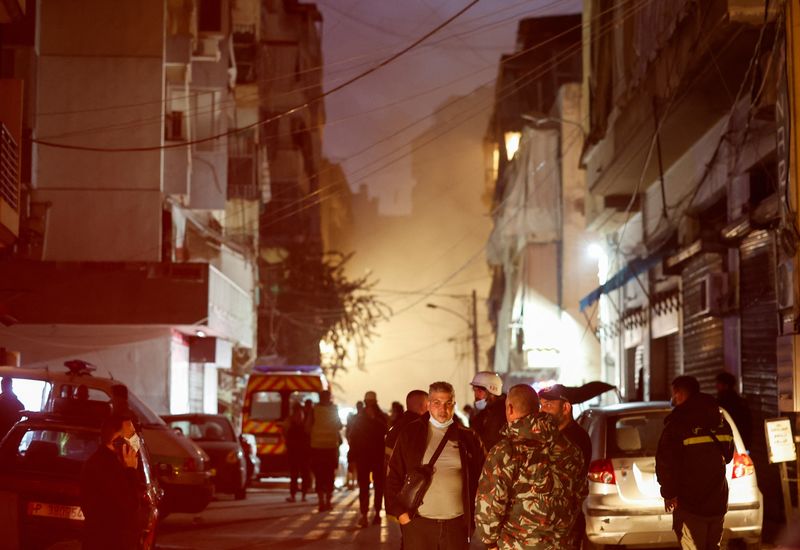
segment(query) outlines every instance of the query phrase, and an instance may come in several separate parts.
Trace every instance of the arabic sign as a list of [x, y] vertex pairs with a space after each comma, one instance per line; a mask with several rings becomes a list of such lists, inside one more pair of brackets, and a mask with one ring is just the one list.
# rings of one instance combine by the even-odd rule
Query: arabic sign
[[795, 461], [797, 457], [790, 419], [786, 418], [778, 418], [765, 420], [765, 429], [770, 463], [778, 463], [782, 462]]

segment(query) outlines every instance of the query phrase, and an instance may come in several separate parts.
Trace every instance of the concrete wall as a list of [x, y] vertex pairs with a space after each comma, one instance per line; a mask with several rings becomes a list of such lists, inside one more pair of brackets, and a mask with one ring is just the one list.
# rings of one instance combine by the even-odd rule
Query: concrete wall
[[110, 376], [126, 384], [133, 392], [158, 413], [163, 414], [170, 412], [168, 393], [164, 390], [169, 386], [170, 328], [153, 327], [78, 325], [18, 325], [10, 328], [0, 328], [0, 345], [21, 352], [23, 365], [61, 370], [65, 361], [73, 359], [82, 359], [97, 366], [96, 375], [106, 377]]
[[568, 84], [561, 87], [557, 101], [560, 118], [566, 122], [561, 127], [562, 236], [562, 326], [565, 341], [562, 350], [562, 381], [571, 384], [600, 378], [600, 347], [597, 339], [586, 326], [586, 322], [579, 310], [579, 300], [598, 286], [597, 262], [589, 253], [590, 245], [599, 243], [599, 236], [587, 230], [586, 202], [586, 171], [579, 169], [583, 140], [582, 129], [575, 124], [586, 119], [581, 109], [581, 87], [577, 84]]
[[[163, 139], [163, 97], [164, 5], [162, 0], [43, 0], [40, 4], [38, 42], [39, 55], [36, 114], [36, 135], [38, 139], [64, 144], [104, 148], [159, 147]], [[33, 185], [36, 189], [36, 200], [51, 202], [43, 259], [105, 261], [158, 260], [160, 256], [162, 165], [162, 151], [111, 153], [68, 150], [39, 145], [34, 148]]]

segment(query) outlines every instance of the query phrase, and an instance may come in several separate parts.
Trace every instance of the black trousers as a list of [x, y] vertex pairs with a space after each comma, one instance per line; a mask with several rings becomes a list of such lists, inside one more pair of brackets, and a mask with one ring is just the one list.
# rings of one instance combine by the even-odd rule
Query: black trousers
[[448, 520], [437, 520], [418, 516], [412, 519], [410, 523], [401, 526], [404, 550], [468, 550], [468, 534], [464, 515]]
[[382, 509], [382, 504], [384, 491], [385, 473], [382, 456], [377, 460], [368, 460], [359, 458], [357, 461], [357, 476], [359, 491], [360, 512], [365, 515], [369, 510], [370, 480], [371, 478], [374, 488], [374, 508], [377, 513]]
[[311, 484], [309, 448], [293, 449], [289, 448], [287, 454], [289, 463], [290, 479], [290, 493], [293, 497], [299, 490], [304, 495], [310, 491]]
[[673, 513], [673, 527], [683, 550], [719, 550], [723, 532], [724, 515], [708, 517], [696, 515], [678, 508]]
[[315, 476], [316, 492], [330, 495], [333, 491], [334, 486], [335, 472], [338, 466], [338, 448], [332, 449], [311, 449], [311, 467]]

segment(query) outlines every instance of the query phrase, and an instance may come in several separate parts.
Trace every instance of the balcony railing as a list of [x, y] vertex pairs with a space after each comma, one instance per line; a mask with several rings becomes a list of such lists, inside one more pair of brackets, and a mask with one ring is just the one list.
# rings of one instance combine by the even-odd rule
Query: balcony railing
[[18, 148], [17, 144], [7, 127], [0, 122], [0, 197], [12, 207], [14, 211], [19, 211], [19, 174], [20, 164]]

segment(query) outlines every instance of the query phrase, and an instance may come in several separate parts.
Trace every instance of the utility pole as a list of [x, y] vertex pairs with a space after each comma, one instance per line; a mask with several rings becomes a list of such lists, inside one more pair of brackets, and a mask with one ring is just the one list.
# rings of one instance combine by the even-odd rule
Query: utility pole
[[477, 298], [476, 291], [474, 288], [471, 295], [472, 301], [472, 309], [471, 307], [472, 314], [471, 318], [472, 342], [473, 351], [474, 371], [475, 375], [479, 372], [479, 348], [477, 326]]

